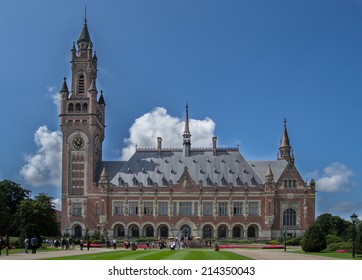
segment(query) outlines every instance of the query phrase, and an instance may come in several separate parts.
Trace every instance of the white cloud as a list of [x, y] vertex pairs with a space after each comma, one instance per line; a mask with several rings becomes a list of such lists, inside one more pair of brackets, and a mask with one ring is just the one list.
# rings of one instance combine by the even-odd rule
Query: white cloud
[[60, 103], [60, 93], [56, 86], [48, 86], [47, 88], [48, 94], [52, 100], [53, 104], [55, 105], [59, 113]]
[[28, 184], [35, 187], [39, 187], [49, 185], [60, 186], [61, 166], [61, 133], [58, 131], [50, 131], [45, 125], [38, 128], [34, 135], [34, 140], [38, 148], [37, 153], [25, 155], [25, 159], [26, 163], [20, 171], [20, 173]]
[[[125, 140], [127, 147], [122, 149], [122, 160], [126, 160], [130, 158], [135, 151], [135, 146], [142, 147], [157, 147], [157, 137], [162, 137], [162, 147], [182, 147], [182, 137], [185, 122], [177, 117], [174, 117], [168, 114], [166, 108], [158, 107], [151, 111], [136, 119], [129, 131], [131, 136]], [[190, 119], [190, 123], [191, 143], [193, 147], [210, 147], [212, 142], [212, 138], [214, 134], [215, 124], [210, 118], [206, 118], [203, 120]]]
[[57, 210], [61, 210], [61, 199], [60, 198], [56, 198], [51, 201], [54, 203], [56, 211]]
[[346, 165], [337, 162], [333, 162], [323, 170], [323, 172], [320, 176], [319, 172], [312, 172], [316, 178], [316, 187], [318, 191], [325, 192], [332, 192], [349, 191], [352, 185], [351, 179], [354, 175], [353, 171], [349, 169]]

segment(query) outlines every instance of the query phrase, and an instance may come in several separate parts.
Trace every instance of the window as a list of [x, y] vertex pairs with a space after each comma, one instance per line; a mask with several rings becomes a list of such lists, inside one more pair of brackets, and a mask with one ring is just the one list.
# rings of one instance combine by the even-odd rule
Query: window
[[123, 213], [123, 202], [114, 202], [114, 215], [122, 215]]
[[194, 215], [197, 216], [199, 215], [198, 206], [198, 202], [194, 202]]
[[233, 214], [236, 215], [243, 215], [243, 202], [234, 202], [233, 205]]
[[125, 235], [125, 230], [124, 226], [120, 225], [121, 226], [118, 226], [117, 230], [117, 234], [116, 236], [120, 237], [124, 237]]
[[177, 202], [173, 202], [173, 215], [176, 216], [177, 214]]
[[283, 212], [283, 226], [296, 226], [296, 211], [290, 207]]
[[227, 236], [227, 230], [225, 226], [220, 226], [218, 229], [218, 238], [226, 238]]
[[179, 214], [183, 216], [190, 216], [192, 213], [192, 203], [190, 202], [180, 202], [179, 205]]
[[218, 205], [218, 215], [223, 216], [229, 215], [228, 214], [228, 209], [227, 211], [228, 203], [226, 202], [219, 202]]
[[213, 202], [203, 202], [203, 216], [212, 216], [213, 214]]
[[129, 215], [138, 215], [138, 202], [129, 202]]
[[161, 216], [167, 216], [168, 214], [168, 202], [159, 202], [158, 205], [158, 214]]
[[207, 225], [205, 227], [204, 225], [202, 236], [203, 234], [203, 238], [212, 238], [213, 236], [213, 231], [211, 227], [212, 226]]
[[82, 203], [73, 203], [72, 208], [72, 216], [82, 216]]
[[259, 214], [259, 202], [248, 202], [248, 215], [251, 216], [258, 216]]
[[153, 202], [144, 202], [144, 215], [153, 215]]
[[145, 232], [146, 237], [154, 237], [154, 228], [151, 226], [147, 226]]
[[83, 74], [79, 76], [78, 83], [78, 93], [79, 95], [83, 95], [85, 92], [85, 79]]

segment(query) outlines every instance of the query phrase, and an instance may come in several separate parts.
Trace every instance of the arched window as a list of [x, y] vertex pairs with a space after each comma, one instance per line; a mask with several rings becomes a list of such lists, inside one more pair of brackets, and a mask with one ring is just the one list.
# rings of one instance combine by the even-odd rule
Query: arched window
[[74, 227], [74, 237], [77, 237], [78, 238], [82, 236], [82, 230], [80, 226], [78, 225]]
[[118, 225], [117, 232], [116, 236], [119, 237], [124, 237], [125, 235], [125, 229], [123, 225], [120, 225], [119, 227]]
[[253, 239], [258, 238], [258, 230], [257, 226], [253, 225], [252, 225], [248, 227], [247, 233], [247, 237]]
[[204, 226], [203, 229], [203, 238], [212, 238], [213, 236], [213, 234], [212, 227], [208, 225], [206, 226]]
[[68, 110], [69, 112], [73, 112], [74, 111], [74, 107], [73, 103], [70, 103], [68, 106]]
[[88, 110], [88, 104], [86, 103], [85, 102], [82, 106], [82, 112], [87, 112]]
[[166, 226], [162, 226], [160, 229], [160, 237], [163, 238], [163, 237], [166, 238], [168, 237], [168, 227]]
[[243, 237], [243, 233], [242, 228], [241, 226], [234, 226], [233, 229], [233, 238], [241, 238]]
[[81, 74], [78, 79], [78, 94], [80, 95], [84, 95], [85, 91], [85, 79], [83, 74]]
[[154, 228], [151, 226], [147, 226], [145, 232], [146, 237], [154, 237]]
[[135, 225], [135, 227], [134, 225], [131, 229], [131, 237], [139, 237], [139, 227]]
[[81, 104], [79, 103], [78, 102], [75, 106], [75, 111], [80, 112], [81, 110]]
[[283, 226], [296, 226], [296, 211], [290, 207], [283, 212]]
[[226, 238], [227, 236], [227, 228], [224, 226], [220, 226], [218, 229], [218, 238]]

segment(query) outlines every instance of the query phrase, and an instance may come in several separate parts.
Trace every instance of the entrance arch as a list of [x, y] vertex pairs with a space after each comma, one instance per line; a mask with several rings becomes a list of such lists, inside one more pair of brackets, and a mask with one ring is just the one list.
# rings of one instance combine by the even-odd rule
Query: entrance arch
[[73, 230], [74, 230], [74, 237], [80, 238], [81, 236], [82, 238], [82, 229], [80, 225], [76, 225]]
[[183, 225], [183, 227], [182, 225], [180, 229], [181, 237], [182, 237], [186, 239], [188, 239], [191, 234], [191, 227], [188, 225]]

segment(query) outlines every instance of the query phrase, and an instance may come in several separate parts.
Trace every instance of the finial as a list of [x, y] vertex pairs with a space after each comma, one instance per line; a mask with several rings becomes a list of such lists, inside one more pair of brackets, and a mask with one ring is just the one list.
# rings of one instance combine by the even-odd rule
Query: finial
[[87, 21], [87, 17], [86, 6], [85, 4], [85, 9], [84, 22], [86, 25]]

